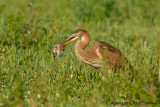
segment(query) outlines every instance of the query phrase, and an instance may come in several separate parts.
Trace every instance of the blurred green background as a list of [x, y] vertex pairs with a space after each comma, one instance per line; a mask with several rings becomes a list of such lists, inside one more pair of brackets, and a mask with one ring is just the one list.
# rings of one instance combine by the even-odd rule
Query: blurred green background
[[[115, 105], [124, 105], [128, 106], [130, 101], [134, 106], [141, 105], [145, 105], [141, 102], [153, 102], [147, 106], [157, 106], [160, 102], [160, 91], [158, 81], [158, 69], [160, 57], [160, 0], [1, 0], [0, 3], [0, 97], [0, 106], [48, 106], [105, 106], [107, 105], [114, 106], [114, 102], [121, 102]], [[87, 30], [91, 36], [91, 43], [97, 40], [106, 42], [114, 46], [123, 52], [123, 54], [127, 57], [131, 64], [138, 72], [136, 75], [137, 79], [132, 83], [130, 81], [130, 72], [127, 68], [124, 72], [109, 73], [104, 69], [96, 69], [77, 60], [74, 51], [73, 46], [75, 42], [71, 43], [66, 47], [64, 56], [54, 58], [52, 51], [53, 46], [64, 39], [73, 31], [80, 28]]]

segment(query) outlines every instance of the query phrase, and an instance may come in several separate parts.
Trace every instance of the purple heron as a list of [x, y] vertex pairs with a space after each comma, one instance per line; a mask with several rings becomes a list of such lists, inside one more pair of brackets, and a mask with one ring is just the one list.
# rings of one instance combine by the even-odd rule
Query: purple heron
[[97, 68], [101, 68], [104, 64], [105, 65], [110, 69], [114, 69], [116, 71], [117, 69], [124, 68], [128, 63], [131, 69], [132, 67], [128, 62], [128, 61], [122, 54], [119, 50], [112, 46], [106, 43], [101, 41], [97, 41], [91, 45], [89, 49], [86, 51], [85, 49], [88, 44], [89, 46], [90, 41], [90, 37], [89, 33], [85, 30], [81, 29], [78, 29], [73, 32], [63, 41], [59, 44], [64, 44], [61, 46], [63, 46], [74, 40], [75, 40], [81, 37], [75, 44], [74, 48], [75, 52], [76, 55], [79, 60], [85, 62], [85, 63]]

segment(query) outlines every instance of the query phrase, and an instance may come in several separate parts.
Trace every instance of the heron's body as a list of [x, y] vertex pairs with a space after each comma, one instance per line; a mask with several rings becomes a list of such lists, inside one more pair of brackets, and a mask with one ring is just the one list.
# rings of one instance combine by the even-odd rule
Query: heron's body
[[67, 38], [63, 42], [64, 45], [73, 40], [77, 39], [78, 37], [82, 37], [82, 38], [78, 40], [75, 44], [74, 49], [75, 49], [75, 53], [78, 59], [88, 64], [97, 68], [99, 68], [105, 65], [109, 68], [116, 70], [121, 68], [127, 64], [128, 62], [127, 60], [122, 54], [119, 50], [112, 46], [104, 42], [100, 41], [98, 41], [92, 44], [90, 48], [87, 50], [85, 50], [86, 46], [89, 45], [90, 40], [90, 36], [88, 32], [85, 30], [80, 29], [75, 31]]

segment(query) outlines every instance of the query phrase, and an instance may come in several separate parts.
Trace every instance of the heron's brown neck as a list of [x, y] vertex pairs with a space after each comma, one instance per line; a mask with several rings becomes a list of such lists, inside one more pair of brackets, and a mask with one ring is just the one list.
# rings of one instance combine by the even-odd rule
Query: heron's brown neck
[[77, 41], [74, 48], [75, 50], [76, 55], [78, 59], [82, 61], [87, 58], [89, 57], [86, 57], [90, 55], [89, 54], [86, 50], [85, 52], [85, 47], [89, 44], [90, 40], [90, 35], [88, 33], [84, 33], [82, 36], [82, 39]]
[[90, 34], [89, 36], [88, 32], [87, 32], [82, 35], [82, 39], [77, 41], [74, 48], [77, 56], [78, 58], [78, 59], [82, 60], [82, 58], [90, 58], [88, 57], [92, 56], [89, 52], [85, 51], [85, 47], [89, 44], [90, 40]]
[[90, 36], [88, 32], [87, 32], [82, 35], [82, 39], [77, 41], [75, 45], [75, 49], [81, 50], [85, 49], [85, 47], [89, 44], [90, 40]]
[[75, 52], [78, 59], [86, 63], [96, 67], [101, 67], [100, 63], [102, 62], [99, 61], [99, 57], [96, 55], [90, 52], [86, 51], [85, 52], [85, 47], [89, 44], [90, 40], [90, 35], [87, 33], [86, 33], [82, 35], [82, 39], [77, 41], [74, 48], [75, 48]]

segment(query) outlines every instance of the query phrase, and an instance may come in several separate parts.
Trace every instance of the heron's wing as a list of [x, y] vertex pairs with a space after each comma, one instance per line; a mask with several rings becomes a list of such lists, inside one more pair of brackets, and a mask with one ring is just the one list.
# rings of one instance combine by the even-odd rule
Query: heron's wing
[[123, 66], [121, 65], [126, 65], [128, 62], [127, 58], [126, 58], [122, 55], [121, 51], [120, 51], [116, 48], [104, 42], [99, 41], [98, 43], [95, 43], [99, 45], [96, 47], [96, 52], [99, 57], [104, 60], [106, 65], [110, 67], [113, 66], [116, 71], [117, 68], [121, 68]]
[[99, 50], [99, 52], [103, 54], [106, 49], [108, 51], [106, 52], [112, 53], [114, 55], [120, 55], [121, 57], [121, 52], [116, 48], [111, 45], [101, 41], [96, 41], [98, 42], [94, 42], [88, 50], [90, 52], [96, 52], [98, 48]]
[[114, 48], [106, 46], [101, 46], [97, 47], [97, 51], [96, 49], [97, 54], [103, 58], [104, 59], [106, 59], [114, 61], [120, 61], [122, 57], [122, 55], [120, 51]]

